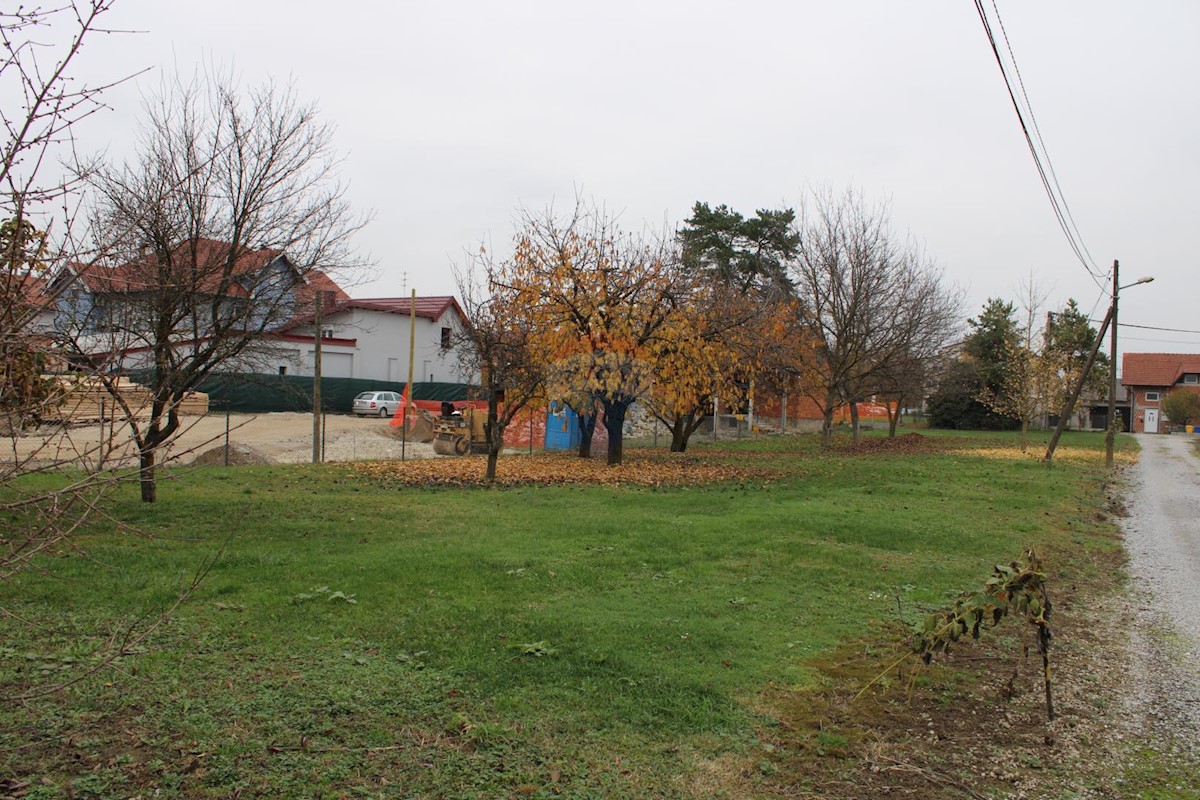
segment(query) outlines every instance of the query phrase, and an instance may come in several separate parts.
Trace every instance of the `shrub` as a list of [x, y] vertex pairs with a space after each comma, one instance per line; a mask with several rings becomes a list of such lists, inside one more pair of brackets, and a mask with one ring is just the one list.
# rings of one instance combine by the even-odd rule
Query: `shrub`
[[1200, 420], [1200, 395], [1191, 391], [1179, 389], [1168, 394], [1163, 402], [1162, 407], [1164, 412], [1171, 422], [1177, 425], [1188, 425]]

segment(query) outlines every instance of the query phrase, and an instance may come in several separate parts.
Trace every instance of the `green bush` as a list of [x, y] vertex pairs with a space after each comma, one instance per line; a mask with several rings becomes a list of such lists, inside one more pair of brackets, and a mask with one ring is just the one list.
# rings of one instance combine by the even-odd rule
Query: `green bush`
[[1200, 394], [1184, 389], [1177, 389], [1166, 396], [1162, 406], [1164, 412], [1171, 422], [1178, 425], [1188, 425], [1200, 420]]

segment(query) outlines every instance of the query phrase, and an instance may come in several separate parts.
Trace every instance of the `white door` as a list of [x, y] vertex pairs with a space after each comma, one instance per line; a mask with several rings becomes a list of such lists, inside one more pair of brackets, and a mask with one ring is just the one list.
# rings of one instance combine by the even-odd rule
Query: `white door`
[[1159, 409], [1146, 409], [1145, 413], [1144, 428], [1146, 433], [1159, 433]]

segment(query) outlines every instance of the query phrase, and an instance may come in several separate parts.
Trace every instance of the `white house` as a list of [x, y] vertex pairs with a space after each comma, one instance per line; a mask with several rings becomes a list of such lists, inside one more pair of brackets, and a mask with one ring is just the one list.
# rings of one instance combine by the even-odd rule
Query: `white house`
[[[413, 379], [417, 382], [474, 383], [477, 377], [459, 364], [453, 345], [465, 322], [463, 311], [452, 295], [410, 298], [347, 299], [336, 302], [322, 314], [320, 321], [322, 376], [328, 378], [353, 378], [401, 383], [407, 381], [409, 372], [409, 341], [412, 319], [415, 315], [415, 352], [413, 362]], [[276, 370], [282, 375], [312, 376], [314, 371], [317, 320], [311, 315], [276, 334], [277, 346], [272, 347]]]
[[[278, 250], [241, 248], [231, 263], [230, 245], [202, 238], [164, 254], [141, 250], [131, 262], [108, 266], [69, 265], [50, 282], [46, 312], [53, 311], [53, 335], [71, 352], [111, 367], [134, 370], [149, 367], [158, 323], [170, 307], [176, 326], [169, 332], [170, 344], [186, 358], [189, 353], [201, 353], [220, 374], [275, 374], [292, 377], [314, 376], [317, 335], [321, 336], [321, 377], [400, 383], [408, 380], [412, 323], [415, 318], [413, 377], [415, 382], [476, 383], [476, 375], [460, 366], [454, 344], [466, 321], [461, 306], [453, 296], [352, 299], [330, 276], [319, 270], [297, 271], [285, 254]], [[253, 343], [235, 352], [221, 353], [222, 339], [211, 334], [214, 319], [235, 343], [249, 336]], [[163, 280], [178, 272], [182, 280]]]

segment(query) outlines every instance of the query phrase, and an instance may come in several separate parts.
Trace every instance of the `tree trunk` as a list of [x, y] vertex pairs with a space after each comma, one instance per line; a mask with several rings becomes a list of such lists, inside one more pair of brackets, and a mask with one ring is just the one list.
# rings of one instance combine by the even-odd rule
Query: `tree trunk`
[[852, 440], [854, 444], [858, 444], [860, 440], [860, 425], [857, 402], [851, 400], [850, 407], [850, 411], [852, 434]]
[[496, 475], [496, 470], [499, 453], [503, 445], [503, 432], [498, 423], [498, 399], [496, 390], [489, 391], [486, 427], [485, 426], [488, 454], [488, 458], [485, 476], [486, 482], [494, 482]]
[[620, 402], [604, 403], [604, 410], [605, 418], [604, 422], [608, 435], [607, 465], [612, 466], [621, 464], [623, 456], [623, 429], [626, 413], [630, 402]]
[[693, 414], [684, 415], [676, 414], [669, 428], [672, 434], [672, 438], [670, 448], [670, 452], [677, 453], [685, 452], [689, 441], [691, 425]]
[[577, 413], [581, 434], [581, 438], [578, 451], [579, 457], [586, 459], [591, 457], [592, 440], [597, 422], [597, 417], [595, 412], [585, 414]]
[[142, 502], [149, 503], [155, 503], [157, 498], [156, 488], [155, 465], [156, 458], [154, 445], [140, 450], [139, 455], [139, 462], [140, 466], [139, 475]]
[[[139, 454], [139, 479], [141, 490], [141, 501], [153, 504], [157, 500], [156, 484], [156, 450], [171, 438], [180, 425], [177, 410], [177, 400], [175, 405], [155, 400], [151, 407], [151, 418], [145, 430], [139, 435], [134, 435]], [[167, 420], [165, 427], [161, 423], [164, 409], [168, 409], [166, 414]]]
[[822, 440], [822, 447], [829, 450], [832, 446], [832, 433], [834, 409], [831, 403], [823, 409]]
[[901, 412], [902, 395], [896, 397], [894, 412], [891, 402], [885, 402], [885, 407], [888, 411], [889, 429], [888, 434], [889, 438], [896, 438], [897, 430]]
[[838, 398], [835, 387], [827, 387], [827, 391], [825, 403], [822, 411], [823, 415], [822, 438], [822, 447], [829, 450], [832, 446], [833, 418], [837, 406]]
[[485, 476], [485, 480], [490, 483], [495, 481], [499, 453], [501, 448], [490, 442], [488, 448], [488, 456]]

